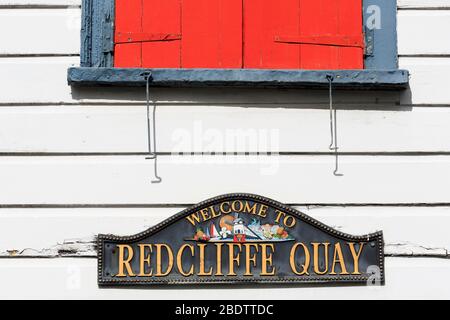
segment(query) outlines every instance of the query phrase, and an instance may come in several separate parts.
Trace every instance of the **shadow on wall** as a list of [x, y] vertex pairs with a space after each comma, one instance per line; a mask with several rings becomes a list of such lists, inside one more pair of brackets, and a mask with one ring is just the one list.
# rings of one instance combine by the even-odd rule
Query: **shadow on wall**
[[[155, 87], [150, 89], [150, 100], [160, 105], [201, 105], [239, 107], [324, 109], [329, 109], [329, 89], [303, 89], [281, 88], [240, 88], [220, 87], [198, 88], [165, 88]], [[401, 90], [360, 90], [338, 89], [333, 91], [333, 103], [339, 110], [378, 110], [407, 111], [411, 110], [411, 89]], [[145, 87], [84, 87], [72, 86], [72, 98], [78, 100], [90, 100], [98, 103], [117, 104], [143, 105], [146, 101]]]

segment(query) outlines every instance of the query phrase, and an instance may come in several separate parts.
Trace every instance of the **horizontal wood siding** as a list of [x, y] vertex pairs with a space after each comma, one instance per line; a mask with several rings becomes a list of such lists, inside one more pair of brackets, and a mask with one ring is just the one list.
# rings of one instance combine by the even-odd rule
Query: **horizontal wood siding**
[[[158, 150], [162, 153], [177, 153], [268, 152], [292, 154], [297, 153], [329, 153], [328, 111], [321, 105], [307, 104], [299, 109], [295, 103], [284, 103], [285, 108], [261, 108], [256, 104], [237, 104], [227, 105], [223, 104], [207, 105], [184, 105], [172, 104], [162, 105], [158, 111]], [[146, 107], [138, 105], [88, 105], [78, 106], [5, 106], [0, 108], [0, 154], [73, 154], [137, 154], [146, 152], [147, 145], [146, 130]], [[405, 154], [424, 153], [437, 155], [450, 153], [449, 137], [450, 109], [446, 107], [419, 106], [398, 108], [388, 104], [371, 106], [362, 103], [354, 105], [354, 109], [340, 110], [338, 131], [342, 142], [340, 151], [348, 153], [381, 154]], [[23, 125], [17, 127], [17, 121]]]
[[[450, 297], [448, 276], [450, 241], [448, 234], [450, 199], [450, 94], [447, 77], [450, 72], [450, 47], [446, 34], [450, 27], [450, 2], [445, 0], [398, 0], [399, 65], [411, 72], [410, 89], [400, 92], [346, 90], [335, 92], [334, 100], [338, 108], [338, 130], [340, 145], [340, 167], [343, 177], [333, 177], [334, 158], [328, 149], [329, 141], [328, 94], [326, 90], [260, 89], [151, 89], [152, 98], [158, 107], [158, 146], [161, 153], [159, 168], [164, 183], [151, 185], [153, 162], [145, 160], [146, 140], [145, 96], [142, 88], [72, 88], [67, 85], [67, 67], [79, 65], [81, 0], [0, 0], [0, 28], [9, 31], [0, 33], [0, 189], [0, 258], [0, 297], [114, 298], [123, 296], [141, 298], [183, 297], [187, 291], [97, 290], [94, 236], [99, 232], [125, 234], [141, 231], [191, 204], [222, 193], [241, 191], [261, 194], [290, 204], [340, 230], [356, 234], [384, 229], [386, 242], [387, 286], [380, 289], [354, 288], [325, 289], [303, 288], [235, 291], [235, 297], [271, 298], [275, 293], [279, 298], [326, 297], [438, 298]], [[223, 290], [196, 290], [198, 297], [223, 297]], [[273, 153], [256, 156], [247, 152]], [[209, 152], [234, 154], [213, 155]], [[171, 156], [180, 152], [189, 154]]]
[[262, 194], [285, 203], [311, 203], [315, 204], [346, 203], [391, 203], [447, 203], [450, 184], [450, 156], [341, 156], [340, 165], [343, 176], [338, 179], [332, 173], [334, 166], [334, 156], [261, 156], [161, 156], [158, 161], [160, 175], [165, 179], [163, 184], [151, 184], [153, 163], [143, 156], [102, 156], [38, 157], [34, 156], [16, 157], [0, 157], [0, 174], [5, 188], [0, 194], [0, 204], [143, 204], [165, 204], [196, 203], [223, 193], [242, 192]]
[[[223, 300], [225, 295], [230, 295], [230, 288], [213, 288], [201, 290], [194, 288], [179, 290], [140, 290], [132, 289], [122, 290], [118, 289], [98, 290], [96, 282], [97, 262], [93, 259], [0, 259], [0, 280], [3, 286], [10, 288], [7, 292], [0, 291], [0, 298], [36, 298], [40, 299], [51, 298], [61, 299], [65, 298], [94, 299], [184, 299], [188, 296], [201, 300], [214, 299]], [[249, 295], [255, 300], [291, 299], [328, 299], [345, 298], [398, 299], [412, 298], [421, 299], [441, 299], [449, 295], [450, 280], [447, 272], [450, 267], [450, 260], [395, 258], [386, 260], [386, 286], [382, 288], [353, 287], [323, 288], [306, 287], [298, 288], [252, 288], [233, 290], [233, 299], [240, 300], [248, 299]], [[20, 277], [21, 281], [16, 281]]]
[[[135, 234], [168, 218], [184, 209], [186, 206], [168, 207], [144, 205], [137, 207], [106, 207], [77, 207], [65, 208], [45, 205], [38, 208], [9, 208], [0, 210], [0, 233], [9, 240], [0, 244], [0, 257], [89, 257], [95, 256], [95, 235], [102, 233], [112, 233], [125, 236]], [[410, 207], [398, 206], [341, 206], [296, 206], [297, 209], [343, 232], [358, 235], [370, 233], [383, 230], [386, 244], [385, 255], [399, 257], [399, 256], [422, 255], [428, 257], [450, 257], [450, 243], [446, 231], [450, 222], [450, 206], [427, 207], [423, 206]], [[35, 239], [31, 245], [26, 233], [32, 233]]]

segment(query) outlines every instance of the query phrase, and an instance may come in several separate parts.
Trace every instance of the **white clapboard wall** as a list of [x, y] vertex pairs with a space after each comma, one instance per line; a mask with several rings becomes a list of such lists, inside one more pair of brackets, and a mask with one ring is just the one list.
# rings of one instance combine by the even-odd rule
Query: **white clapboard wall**
[[[450, 234], [450, 84], [450, 41], [445, 41], [450, 25], [450, 0], [398, 0], [399, 66], [411, 71], [410, 89], [403, 92], [338, 91], [334, 96], [338, 109], [341, 178], [333, 176], [334, 158], [329, 151], [329, 126], [327, 90], [256, 89], [152, 89], [152, 99], [157, 106], [159, 165], [162, 185], [151, 184], [153, 162], [146, 159], [146, 113], [143, 89], [73, 88], [67, 85], [67, 67], [79, 65], [81, 0], [0, 0], [0, 29], [9, 31], [0, 33], [0, 281], [0, 298], [26, 297], [31, 298], [183, 298], [188, 291], [166, 290], [99, 290], [96, 284], [95, 235], [99, 233], [135, 234], [195, 203], [223, 193], [240, 192], [257, 193], [287, 203], [335, 228], [358, 235], [383, 229], [386, 242], [387, 285], [382, 288], [282, 288], [236, 290], [234, 298], [308, 298], [358, 297], [385, 298], [450, 298]], [[198, 298], [223, 298], [223, 290], [196, 290]]]

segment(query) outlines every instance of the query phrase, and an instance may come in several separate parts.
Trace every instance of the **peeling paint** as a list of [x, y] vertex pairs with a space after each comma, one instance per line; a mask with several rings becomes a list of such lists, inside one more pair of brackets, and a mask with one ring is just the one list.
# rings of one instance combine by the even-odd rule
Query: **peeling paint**
[[[36, 249], [30, 248], [20, 249], [22, 250], [13, 249], [0, 252], [0, 258], [63, 258], [67, 257], [74, 258], [78, 257], [85, 258], [97, 258], [97, 243], [95, 238], [87, 238], [85, 239], [78, 239], [64, 240], [63, 242], [49, 248]], [[399, 242], [395, 243], [389, 243], [385, 244], [385, 257], [428, 257], [435, 258], [450, 259], [450, 250], [443, 247], [428, 247], [423, 245], [415, 244], [408, 242]]]
[[449, 250], [445, 248], [435, 247], [429, 247], [408, 242], [400, 243], [386, 244], [385, 247], [385, 256], [390, 257], [430, 257], [445, 258], [449, 259], [450, 257]]

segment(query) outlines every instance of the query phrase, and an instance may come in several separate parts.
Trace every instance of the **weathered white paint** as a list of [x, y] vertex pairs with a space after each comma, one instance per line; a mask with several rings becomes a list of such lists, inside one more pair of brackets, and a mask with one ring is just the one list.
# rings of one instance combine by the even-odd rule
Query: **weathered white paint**
[[450, 27], [450, 10], [406, 10], [398, 12], [398, 46], [400, 55], [411, 55], [432, 54], [441, 55], [450, 53], [450, 42], [444, 40], [447, 36], [447, 31]]
[[[329, 152], [329, 111], [323, 106], [299, 107], [293, 104], [282, 108], [241, 107], [237, 105], [205, 106], [167, 105], [158, 109], [158, 151], [163, 152], [303, 152]], [[136, 152], [147, 152], [147, 135], [146, 108], [142, 106], [98, 106], [89, 106], [41, 106], [7, 107], [0, 108], [0, 152], [39, 153], [47, 152], [82, 153], [88, 152], [93, 153], [106, 152], [113, 153]], [[340, 152], [450, 152], [450, 109], [446, 107], [409, 107], [388, 109], [382, 106], [369, 106], [362, 104], [359, 110], [339, 110], [339, 124]]]
[[0, 281], [3, 287], [9, 290], [0, 290], [0, 298], [6, 299], [21, 298], [29, 299], [33, 298], [46, 299], [52, 298], [61, 299], [177, 299], [184, 299], [188, 296], [200, 300], [217, 299], [222, 300], [232, 294], [233, 299], [239, 300], [251, 298], [264, 300], [285, 299], [297, 299], [301, 300], [312, 299], [404, 299], [408, 298], [423, 299], [442, 299], [450, 295], [450, 260], [440, 259], [420, 259], [390, 258], [386, 259], [386, 287], [344, 287], [322, 288], [318, 287], [286, 288], [251, 288], [235, 290], [231, 287], [202, 289], [197, 288], [178, 290], [157, 289], [147, 290], [125, 290], [115, 289], [99, 290], [96, 283], [96, 273], [97, 265], [94, 259], [69, 259], [0, 259]]
[[402, 104], [421, 104], [425, 105], [430, 104], [439, 104], [448, 106], [450, 104], [450, 100], [448, 80], [446, 78], [450, 71], [450, 58], [441, 58], [437, 57], [431, 58], [420, 58], [406, 57], [400, 59], [399, 63], [400, 67], [411, 71], [410, 85], [410, 89], [404, 92], [402, 102]]
[[142, 156], [81, 157], [0, 157], [1, 190], [0, 204], [132, 204], [195, 203], [220, 194], [234, 192], [247, 192], [265, 195], [285, 203], [448, 203], [448, 190], [450, 186], [450, 156], [401, 157], [393, 156], [340, 156], [340, 169], [344, 177], [335, 177], [332, 173], [334, 169], [334, 156], [325, 156], [163, 156], [159, 158], [159, 173], [165, 179], [163, 184], [152, 184], [153, 172], [153, 162]]
[[450, 8], [450, 4], [448, 0], [397, 0], [398, 7], [401, 9], [427, 9], [431, 8], [436, 9], [444, 9]]
[[0, 58], [0, 68], [3, 72], [0, 73], [0, 87], [3, 88], [0, 98], [0, 103], [4, 104], [29, 102], [27, 103], [41, 103], [47, 101], [54, 103], [71, 102], [71, 89], [67, 84], [67, 67], [79, 64], [79, 57], [39, 57], [37, 58]]
[[[7, 242], [0, 243], [0, 257], [72, 257], [77, 256], [96, 257], [96, 250], [94, 244], [96, 235], [102, 233], [111, 233], [119, 235], [131, 235], [139, 233], [179, 212], [185, 208], [128, 208], [109, 208], [5, 209], [0, 210], [0, 233]], [[450, 256], [450, 241], [446, 233], [450, 220], [450, 207], [372, 207], [296, 207], [301, 211], [343, 232], [356, 235], [361, 235], [383, 230], [386, 244], [385, 254], [399, 256], [417, 255], [443, 257]]]
[[[145, 151], [145, 114], [143, 89], [70, 88], [66, 83], [67, 67], [78, 65], [80, 0], [0, 0], [0, 28], [14, 31], [0, 33], [0, 153], [24, 153], [19, 157], [0, 156], [0, 205], [24, 205], [23, 209], [0, 209], [0, 251], [3, 257], [14, 255], [50, 257], [95, 255], [93, 239], [98, 232], [124, 234], [139, 232], [176, 212], [181, 208], [161, 208], [170, 203], [192, 204], [220, 193], [242, 191], [258, 193], [289, 203], [360, 203], [361, 207], [318, 207], [300, 208], [305, 212], [343, 231], [358, 234], [383, 229], [387, 243], [385, 251], [389, 256], [410, 255], [411, 259], [387, 258], [387, 286], [382, 288], [290, 288], [233, 290], [233, 298], [240, 299], [250, 295], [255, 298], [437, 298], [450, 297], [449, 258], [450, 241], [447, 230], [450, 216], [448, 207], [426, 207], [428, 203], [449, 202], [449, 156], [437, 156], [448, 152], [450, 96], [447, 75], [450, 71], [450, 50], [446, 32], [450, 27], [448, 0], [398, 0], [400, 66], [411, 71], [411, 89], [404, 92], [336, 92], [334, 100], [339, 109], [339, 133], [342, 152], [429, 152], [430, 156], [342, 156], [341, 169], [345, 177], [332, 177], [333, 156], [319, 156], [314, 153], [327, 152], [328, 138], [327, 92], [322, 90], [184, 89], [154, 89], [151, 96], [158, 104], [159, 151], [259, 151], [310, 152], [312, 156], [292, 156], [255, 158], [230, 156], [202, 157], [176, 157], [181, 163], [170, 161], [169, 157], [160, 157], [160, 173], [164, 180], [162, 185], [150, 185], [153, 166], [141, 156], [104, 156], [80, 157], [76, 153], [133, 153]], [[188, 291], [168, 290], [99, 290], [96, 285], [96, 259], [4, 259], [0, 261], [0, 297], [81, 298], [183, 298]], [[208, 145], [213, 134], [221, 139], [229, 128], [237, 131], [249, 128], [258, 131], [278, 130], [279, 144], [265, 144], [257, 150], [250, 145]], [[29, 204], [52, 204], [67, 206], [71, 204], [121, 204], [121, 209], [83, 208], [37, 209]], [[182, 133], [194, 137], [201, 123], [205, 131], [190, 144], [179, 145], [173, 134]], [[197, 298], [223, 298], [224, 290], [195, 290]], [[42, 152], [75, 153], [72, 157], [35, 157]], [[132, 208], [133, 203], [156, 204], [156, 208]], [[402, 206], [365, 206], [370, 204], [403, 203]], [[412, 203], [424, 203], [419, 207], [411, 207]], [[433, 260], [418, 256], [435, 256]]]
[[65, 6], [63, 5], [72, 6], [80, 6], [81, 4], [81, 0], [0, 0], [0, 7], [3, 6], [13, 7], [30, 6], [37, 6], [35, 7], [43, 6], [41, 7], [50, 6]]
[[[32, 248], [16, 249], [9, 249], [0, 253], [0, 258], [16, 259], [31, 258], [39, 258], [43, 259], [52, 258], [97, 258], [97, 252], [96, 248], [97, 242], [95, 237], [88, 238], [67, 240], [52, 246], [39, 249]], [[384, 255], [387, 257], [420, 257], [422, 258], [427, 257], [449, 259], [450, 257], [449, 250], [446, 248], [434, 247], [429, 247], [422, 245], [409, 242], [399, 242], [395, 243], [386, 243], [384, 247]]]
[[0, 48], [0, 55], [11, 54], [9, 55], [18, 54], [22, 55], [29, 54], [75, 54], [80, 52], [80, 38], [81, 10], [76, 8], [70, 8], [66, 9], [8, 9], [0, 10], [0, 29], [5, 31], [0, 33], [0, 42], [2, 45]]

